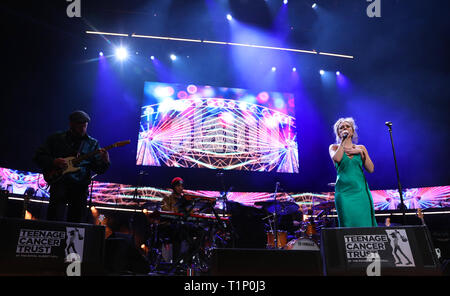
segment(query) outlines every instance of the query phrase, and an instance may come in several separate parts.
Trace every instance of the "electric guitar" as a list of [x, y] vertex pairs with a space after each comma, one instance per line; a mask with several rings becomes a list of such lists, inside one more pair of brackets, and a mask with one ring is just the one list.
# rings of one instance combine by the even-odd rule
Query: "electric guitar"
[[[83, 161], [92, 157], [101, 151], [98, 149], [92, 152], [76, 157], [73, 156], [64, 158], [68, 166], [64, 169], [58, 168], [53, 168], [43, 172], [43, 176], [45, 181], [50, 185], [55, 183], [60, 180], [63, 176], [67, 174], [76, 172], [80, 170], [79, 164]], [[131, 142], [129, 139], [125, 141], [120, 141], [108, 146], [102, 149], [108, 150], [117, 147], [125, 146]]]

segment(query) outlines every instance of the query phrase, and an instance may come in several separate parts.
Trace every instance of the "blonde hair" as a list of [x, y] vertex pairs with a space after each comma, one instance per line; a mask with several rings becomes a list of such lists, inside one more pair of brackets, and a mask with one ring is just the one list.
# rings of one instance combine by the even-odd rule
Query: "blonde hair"
[[339, 118], [333, 126], [333, 130], [336, 138], [336, 142], [337, 144], [341, 143], [341, 139], [339, 136], [339, 132], [338, 130], [340, 125], [344, 122], [349, 122], [352, 127], [353, 131], [352, 142], [357, 143], [358, 141], [357, 126], [354, 119], [351, 117], [347, 117], [345, 118]]

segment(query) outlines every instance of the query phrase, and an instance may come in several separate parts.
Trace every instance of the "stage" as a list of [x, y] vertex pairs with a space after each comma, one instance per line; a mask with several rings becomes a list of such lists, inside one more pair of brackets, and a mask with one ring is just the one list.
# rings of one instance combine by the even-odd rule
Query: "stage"
[[448, 1], [336, 0], [191, 0], [139, 0], [44, 0], [27, 3], [20, 1], [1, 1], [0, 16], [8, 28], [4, 33], [2, 85], [0, 167], [0, 276], [5, 277], [151, 278], [152, 283], [161, 277], [168, 287], [172, 278], [177, 291], [276, 294], [279, 286], [270, 280], [276, 278], [282, 285], [304, 287], [296, 278], [383, 278], [413, 276], [441, 277], [449, 275], [450, 245], [450, 182], [448, 170], [450, 86]]
[[[198, 214], [185, 217], [162, 211], [148, 211], [112, 208], [86, 209], [86, 223], [53, 222], [35, 217], [20, 218], [25, 203], [15, 194], [13, 199], [9, 199], [1, 205], [5, 217], [1, 219], [0, 233], [3, 238], [0, 274], [7, 276], [141, 276], [272, 277], [309, 276], [313, 277], [334, 276], [437, 276], [448, 275], [448, 263], [450, 258], [448, 218], [450, 214], [426, 211], [423, 220], [429, 222], [425, 226], [418, 217], [410, 212], [406, 213], [406, 226], [399, 223], [403, 220], [400, 212], [391, 212], [392, 224], [386, 227], [383, 223], [385, 215], [378, 216], [380, 223], [377, 228], [340, 228], [323, 226], [312, 233], [305, 231], [288, 241], [286, 236], [278, 235], [278, 248], [274, 247], [274, 237], [268, 235], [267, 228], [257, 228], [258, 216], [249, 216], [247, 222], [252, 228], [244, 229], [235, 223], [242, 223], [242, 218], [221, 217], [221, 228], [214, 217]], [[173, 243], [163, 232], [168, 221], [173, 225], [182, 225], [188, 233], [195, 228], [195, 239], [184, 238], [183, 261], [175, 262]], [[400, 258], [394, 254], [389, 237], [394, 232], [401, 233], [408, 243], [401, 246], [404, 257]], [[37, 203], [27, 208], [45, 215], [46, 203]], [[369, 265], [379, 261], [378, 269], [370, 270]], [[371, 254], [378, 254], [380, 261], [371, 260]], [[410, 262], [403, 261], [408, 257]]]

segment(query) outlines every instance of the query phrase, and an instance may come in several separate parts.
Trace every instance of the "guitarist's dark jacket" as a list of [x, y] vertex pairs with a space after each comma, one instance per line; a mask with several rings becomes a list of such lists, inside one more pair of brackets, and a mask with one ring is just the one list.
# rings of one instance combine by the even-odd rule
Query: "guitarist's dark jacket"
[[[86, 134], [84, 137], [77, 137], [69, 131], [59, 132], [49, 136], [44, 144], [38, 148], [33, 158], [36, 164], [42, 169], [44, 173], [49, 170], [53, 169], [53, 162], [55, 158], [64, 158], [74, 156], [87, 154], [100, 148], [97, 140]], [[97, 153], [89, 159], [82, 161], [80, 164], [81, 169], [78, 171], [64, 175], [60, 181], [87, 187], [91, 181], [91, 173], [102, 174], [109, 168], [110, 164], [103, 161]]]

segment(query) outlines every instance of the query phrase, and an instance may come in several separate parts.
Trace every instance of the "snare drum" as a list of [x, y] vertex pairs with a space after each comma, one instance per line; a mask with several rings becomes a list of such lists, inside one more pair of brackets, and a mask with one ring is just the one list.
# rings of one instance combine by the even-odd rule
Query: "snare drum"
[[290, 241], [286, 246], [285, 249], [290, 250], [301, 250], [316, 251], [320, 251], [320, 249], [318, 245], [315, 241], [308, 238], [298, 238], [300, 239], [295, 239]]
[[[284, 248], [287, 244], [287, 232], [285, 231], [278, 231], [277, 240], [278, 249], [279, 248]], [[267, 235], [267, 248], [273, 248], [275, 247], [274, 236], [273, 231], [270, 231], [266, 233]]]

